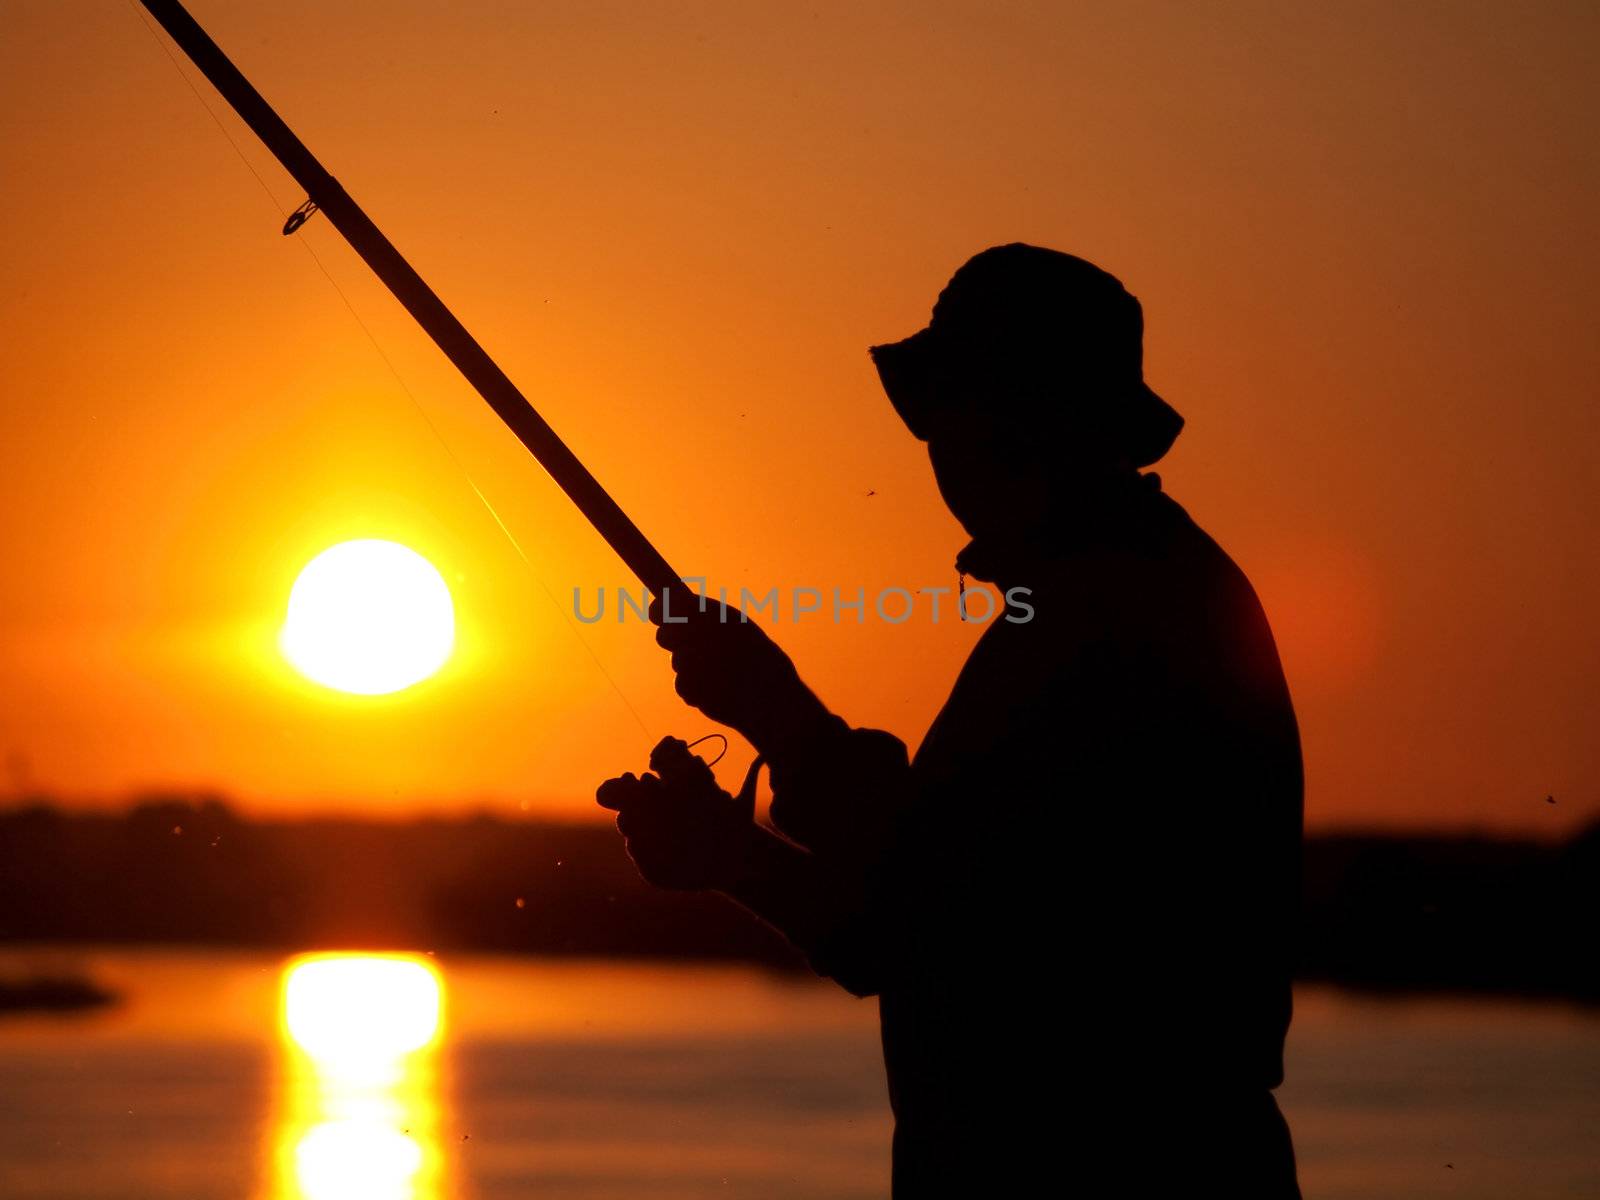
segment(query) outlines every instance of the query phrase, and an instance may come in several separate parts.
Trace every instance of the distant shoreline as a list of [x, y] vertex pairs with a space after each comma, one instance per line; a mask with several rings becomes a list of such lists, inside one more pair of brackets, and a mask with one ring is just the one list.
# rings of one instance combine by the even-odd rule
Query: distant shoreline
[[119, 996], [86, 978], [74, 975], [39, 975], [26, 978], [0, 979], [0, 1017], [12, 1014], [74, 1012], [104, 1007], [115, 1002]]
[[[614, 831], [599, 823], [502, 820], [483, 815], [403, 821], [329, 817], [264, 821], [245, 819], [214, 798], [177, 798], [140, 805], [125, 812], [70, 812], [43, 805], [0, 812], [0, 879], [7, 881], [0, 913], [0, 944], [230, 946], [294, 950], [323, 944], [594, 958], [739, 961], [785, 970], [804, 970], [800, 957], [777, 935], [716, 895], [660, 892], [640, 882]], [[1306, 840], [1301, 978], [1371, 993], [1474, 994], [1600, 1002], [1600, 969], [1586, 947], [1600, 916], [1600, 825], [1566, 841], [1500, 840], [1478, 836], [1354, 834], [1313, 835]]]

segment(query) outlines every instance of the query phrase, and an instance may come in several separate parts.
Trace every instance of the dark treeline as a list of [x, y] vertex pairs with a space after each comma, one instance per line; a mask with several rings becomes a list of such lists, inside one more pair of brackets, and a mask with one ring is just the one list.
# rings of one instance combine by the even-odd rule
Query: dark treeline
[[1565, 996], [1600, 1003], [1600, 961], [1590, 948], [1600, 911], [1600, 825], [1593, 825], [1567, 843], [1555, 844], [1476, 837], [1325, 836], [1308, 839], [1305, 858], [1305, 915], [1303, 977], [1362, 987], [1410, 990], [1459, 990]]
[[[717, 896], [657, 892], [641, 882], [606, 826], [474, 818], [387, 823], [337, 818], [260, 822], [243, 820], [216, 799], [149, 800], [124, 814], [69, 814], [43, 804], [0, 812], [0, 942], [243, 944], [292, 950], [336, 946], [738, 959], [778, 966], [799, 964], [782, 940]], [[1600, 830], [1600, 825], [1563, 845], [1472, 838], [1347, 835], [1313, 837], [1306, 845], [1304, 977], [1372, 988], [1494, 991], [1600, 999], [1600, 973], [1587, 947], [1600, 914]]]
[[226, 944], [295, 949], [341, 947], [500, 951], [579, 955], [628, 955], [746, 959], [778, 965], [797, 962], [784, 940], [715, 895], [661, 892], [644, 885], [623, 852], [615, 831], [603, 825], [510, 821], [479, 817], [394, 823], [341, 818], [249, 822], [214, 799], [163, 799], [142, 803], [125, 814], [68, 814], [42, 805], [0, 813], [0, 941]]

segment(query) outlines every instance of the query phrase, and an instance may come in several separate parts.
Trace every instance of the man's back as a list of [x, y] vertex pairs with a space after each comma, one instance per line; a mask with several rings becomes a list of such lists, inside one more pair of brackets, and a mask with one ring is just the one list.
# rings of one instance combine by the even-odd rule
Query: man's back
[[[914, 761], [915, 799], [891, 867], [892, 908], [881, 989], [886, 1056], [900, 1128], [896, 1171], [941, 1174], [972, 1167], [961, 1153], [978, 1128], [1014, 1130], [1015, 1155], [986, 1168], [1003, 1172], [1038, 1154], [1098, 1155], [1130, 1131], [1124, 1108], [1137, 1097], [1171, 1096], [1182, 1106], [1260, 1103], [1281, 1079], [1297, 893], [1302, 782], [1297, 730], [1269, 629], [1243, 574], [1148, 476], [1139, 496], [1108, 527], [1060, 532], [1060, 542], [1000, 568], [1001, 584], [1031, 586], [1035, 616], [1024, 624], [997, 623], [984, 635]], [[1204, 1112], [1146, 1113], [1138, 1121], [1199, 1128]], [[1043, 1146], [1039, 1138], [1070, 1112], [1077, 1114]]]

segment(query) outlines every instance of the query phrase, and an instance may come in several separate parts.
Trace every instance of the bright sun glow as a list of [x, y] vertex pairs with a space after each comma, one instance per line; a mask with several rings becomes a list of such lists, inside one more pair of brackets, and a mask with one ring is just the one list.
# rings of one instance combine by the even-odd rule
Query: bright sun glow
[[434, 674], [450, 656], [455, 641], [454, 609], [447, 584], [436, 568], [415, 551], [392, 541], [368, 539], [339, 543], [316, 556], [301, 571], [290, 592], [287, 614], [279, 641], [284, 654], [301, 673], [319, 684], [348, 693], [378, 695], [402, 690]]
[[430, 1045], [440, 1029], [440, 987], [436, 974], [419, 960], [399, 956], [342, 955], [307, 959], [292, 967], [287, 976], [284, 995], [284, 1021], [294, 1042], [319, 1063], [392, 1061]]

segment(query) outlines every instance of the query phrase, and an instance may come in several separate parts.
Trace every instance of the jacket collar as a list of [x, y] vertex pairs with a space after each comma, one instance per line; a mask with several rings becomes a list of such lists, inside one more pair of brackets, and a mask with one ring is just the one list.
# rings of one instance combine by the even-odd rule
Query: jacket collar
[[955, 566], [958, 573], [1005, 589], [1034, 582], [1087, 551], [1126, 540], [1149, 516], [1162, 496], [1160, 476], [1152, 472], [1123, 477], [1046, 513], [1041, 520], [1017, 529], [1013, 534], [974, 538], [956, 556]]

